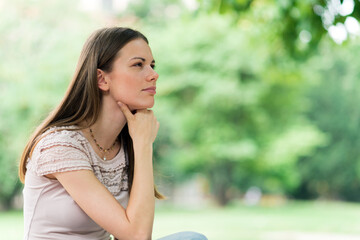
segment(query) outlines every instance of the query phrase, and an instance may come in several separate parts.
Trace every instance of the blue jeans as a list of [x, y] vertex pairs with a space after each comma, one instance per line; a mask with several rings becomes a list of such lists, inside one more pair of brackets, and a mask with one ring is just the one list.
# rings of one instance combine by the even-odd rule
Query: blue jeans
[[190, 232], [189, 231], [185, 232], [181, 232], [166, 236], [157, 240], [207, 240], [207, 238], [203, 235], [199, 233], [194, 232]]

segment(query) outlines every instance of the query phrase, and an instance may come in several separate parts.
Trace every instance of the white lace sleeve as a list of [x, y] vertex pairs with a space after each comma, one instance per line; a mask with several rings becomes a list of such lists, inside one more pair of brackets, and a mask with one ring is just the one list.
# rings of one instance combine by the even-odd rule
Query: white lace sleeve
[[77, 131], [61, 130], [49, 134], [39, 141], [35, 147], [31, 158], [27, 167], [35, 172], [39, 176], [50, 174], [57, 172], [62, 172], [78, 170], [92, 170], [89, 157], [84, 147], [84, 139]]

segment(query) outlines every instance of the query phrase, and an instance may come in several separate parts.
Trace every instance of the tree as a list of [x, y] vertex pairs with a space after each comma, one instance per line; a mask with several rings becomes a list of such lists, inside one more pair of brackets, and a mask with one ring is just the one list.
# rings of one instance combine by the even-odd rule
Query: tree
[[39, 1], [35, 4], [31, 2], [17, 1], [6, 1], [6, 11], [3, 11], [0, 31], [2, 46], [6, 46], [1, 50], [0, 67], [0, 99], [0, 166], [0, 204], [5, 208], [11, 207], [13, 197], [18, 194], [22, 187], [17, 175], [18, 160], [25, 145], [27, 139], [36, 126], [60, 100], [65, 91], [75, 67], [76, 60], [80, 52], [82, 45], [91, 29], [96, 25], [90, 19], [74, 10], [72, 4], [59, 1]]
[[[312, 148], [324, 141], [321, 133], [302, 118], [303, 107], [301, 103], [303, 94], [303, 86], [306, 82], [301, 75], [301, 67], [295, 64], [285, 52], [278, 51], [280, 42], [271, 42], [273, 32], [266, 29], [272, 27], [267, 24], [258, 27], [256, 32], [250, 27], [241, 30], [227, 18], [214, 15], [203, 15], [190, 20], [177, 23], [171, 22], [161, 31], [157, 30], [156, 34], [150, 34], [150, 43], [153, 48], [161, 77], [158, 83], [160, 96], [156, 107], [166, 122], [160, 124], [167, 132], [161, 132], [160, 136], [170, 134], [171, 143], [159, 156], [167, 167], [172, 166], [172, 171], [184, 174], [198, 171], [206, 174], [215, 197], [222, 206], [231, 199], [228, 193], [232, 187], [243, 190], [254, 185], [260, 186], [266, 192], [286, 193], [299, 185], [299, 177], [293, 175], [298, 157], [309, 153]], [[279, 149], [292, 147], [292, 152], [279, 153]], [[296, 145], [294, 138], [304, 143]], [[148, 32], [155, 32], [151, 27]]]
[[[315, 151], [312, 156], [303, 158], [298, 163], [298, 167], [302, 180], [302, 184], [293, 195], [299, 198], [320, 198], [336, 199], [354, 201], [360, 201], [360, 138], [358, 133], [360, 128], [360, 110], [358, 104], [360, 100], [360, 83], [358, 77], [360, 74], [360, 67], [357, 58], [359, 51], [359, 42], [353, 41], [348, 44], [347, 48], [342, 48], [330, 46], [332, 43], [324, 42], [321, 47], [321, 54], [312, 58], [309, 62], [308, 66], [314, 82], [308, 93], [311, 104], [307, 114], [309, 119], [328, 137], [326, 143]], [[331, 53], [327, 50], [332, 47]]]
[[316, 50], [323, 37], [329, 33], [338, 43], [350, 38], [359, 34], [358, 31], [359, 24], [357, 19], [360, 19], [360, 2], [355, 0], [277, 0], [273, 1], [263, 0], [242, 0], [238, 1], [228, 0], [216, 0], [210, 1], [202, 0], [198, 0], [200, 4], [199, 11], [229, 15], [233, 16], [236, 21], [241, 21], [246, 15], [250, 14], [257, 15], [258, 20], [264, 20], [278, 26], [270, 30], [276, 31], [278, 37], [282, 42], [288, 53], [294, 58], [305, 59], [310, 55], [317, 52]]

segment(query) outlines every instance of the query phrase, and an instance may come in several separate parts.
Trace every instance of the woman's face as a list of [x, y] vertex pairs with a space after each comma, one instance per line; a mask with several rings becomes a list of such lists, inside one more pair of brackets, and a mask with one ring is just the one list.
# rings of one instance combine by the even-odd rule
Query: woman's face
[[151, 108], [154, 104], [154, 96], [156, 93], [156, 82], [159, 76], [154, 70], [155, 62], [153, 58], [151, 50], [148, 44], [142, 39], [135, 39], [126, 44], [118, 53], [112, 67], [112, 72], [104, 73], [105, 79], [109, 86], [109, 95], [116, 101], [120, 101], [128, 105], [131, 110]]

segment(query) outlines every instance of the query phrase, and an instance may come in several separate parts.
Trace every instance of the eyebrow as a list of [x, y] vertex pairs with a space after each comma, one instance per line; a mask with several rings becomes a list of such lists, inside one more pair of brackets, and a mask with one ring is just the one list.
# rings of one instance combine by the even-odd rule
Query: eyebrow
[[[140, 57], [134, 57], [129, 60], [139, 59], [143, 61], [144, 63], [146, 60], [147, 59]], [[155, 63], [155, 60], [152, 60], [151, 63]]]

